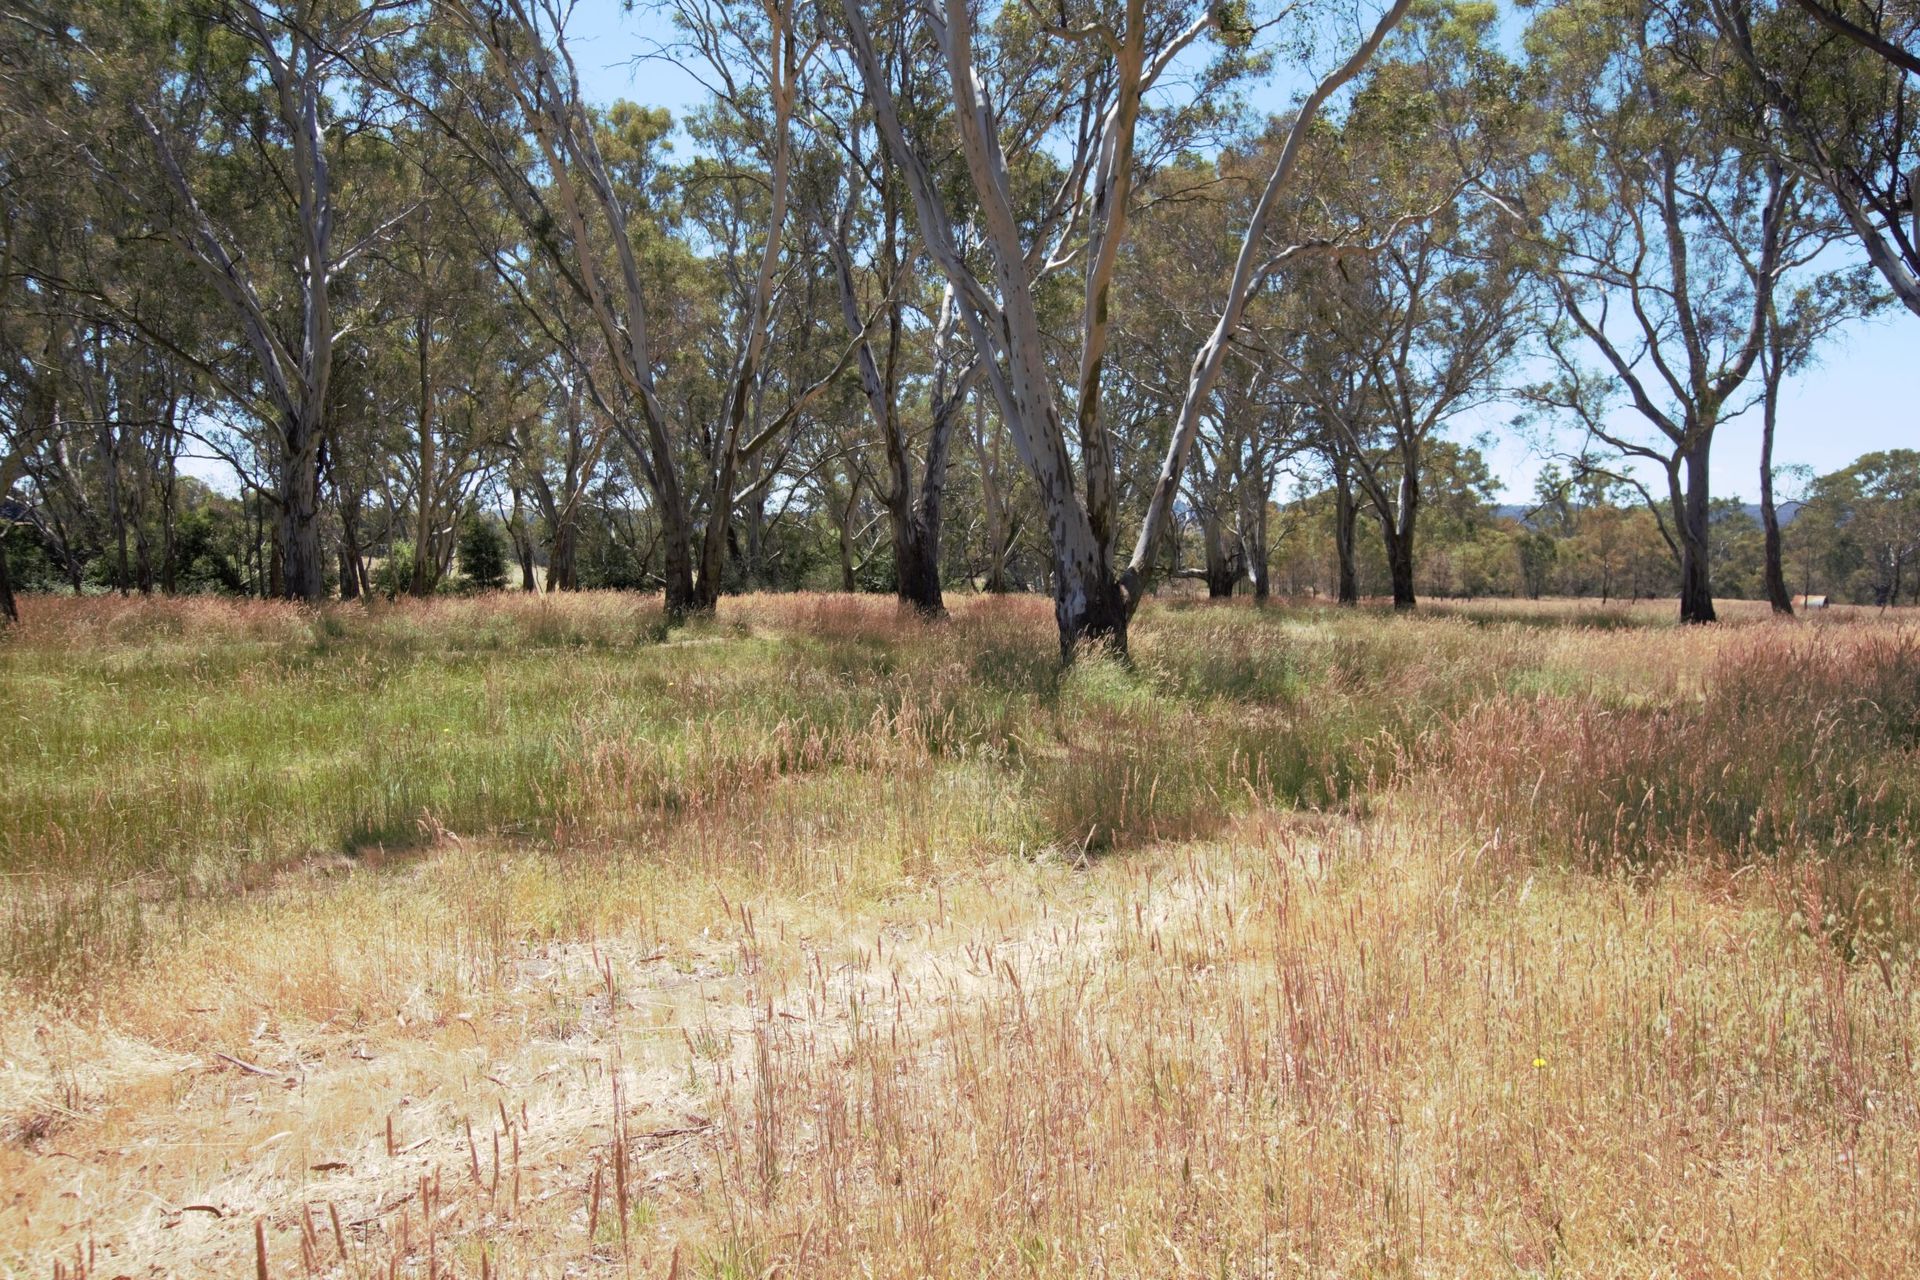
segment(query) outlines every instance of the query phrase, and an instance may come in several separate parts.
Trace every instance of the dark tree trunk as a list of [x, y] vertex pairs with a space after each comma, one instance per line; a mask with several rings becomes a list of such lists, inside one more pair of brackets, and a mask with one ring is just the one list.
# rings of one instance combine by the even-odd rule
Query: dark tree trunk
[[[313, 603], [325, 597], [326, 585], [320, 533], [318, 467], [319, 433], [316, 425], [297, 418], [288, 427], [286, 472], [282, 479], [280, 535], [277, 540], [281, 569], [277, 592], [286, 598]], [[416, 557], [424, 550], [416, 547]]]
[[[549, 592], [562, 591], [571, 592], [578, 590], [577, 571], [577, 555], [578, 537], [577, 522], [572, 513], [568, 513], [554, 524], [552, 544], [549, 553], [547, 588]], [[526, 553], [527, 562], [531, 563], [531, 548]]]
[[665, 608], [670, 619], [680, 620], [694, 613], [711, 610], [713, 605], [710, 600], [703, 603], [696, 593], [690, 532], [685, 522], [668, 518], [663, 510], [663, 571]]
[[4, 532], [0, 530], [0, 622], [17, 622], [19, 618], [17, 604], [11, 586]]
[[896, 594], [899, 601], [910, 606], [923, 615], [936, 616], [945, 612], [940, 579], [937, 533], [923, 526], [919, 512], [895, 512], [891, 513], [892, 538], [896, 570]]
[[965, 406], [965, 391], [936, 404], [918, 500], [911, 500], [906, 454], [899, 441], [889, 436], [889, 462], [894, 486], [889, 502], [896, 566], [896, 597], [924, 616], [937, 616], [945, 613], [940, 577], [940, 546], [947, 461], [956, 416]]
[[1343, 606], [1357, 606], [1359, 598], [1355, 562], [1356, 511], [1350, 475], [1344, 465], [1337, 464], [1335, 468], [1335, 539], [1338, 565], [1337, 602]]
[[160, 588], [165, 595], [174, 595], [177, 589], [174, 512], [177, 478], [177, 439], [171, 430], [175, 410], [170, 404], [168, 416], [168, 432], [166, 437], [167, 461], [161, 488], [160, 519], [161, 547], [160, 560]]
[[[1129, 610], [1121, 585], [1089, 539], [1083, 552], [1074, 550], [1071, 542], [1055, 556], [1053, 591], [1063, 661], [1071, 661], [1082, 643], [1099, 644], [1123, 656], [1126, 651]], [[1057, 549], [1064, 539], [1055, 539]]]
[[1421, 457], [1417, 439], [1407, 432], [1403, 436], [1401, 476], [1393, 509], [1389, 510], [1382, 505], [1380, 513], [1395, 610], [1412, 610], [1416, 604], [1415, 587], [1416, 541], [1417, 521], [1421, 503], [1420, 474]]
[[1386, 553], [1395, 610], [1411, 610], [1417, 603], [1414, 583], [1415, 565], [1412, 536], [1392, 530], [1386, 536]]
[[348, 601], [358, 598], [360, 591], [358, 577], [357, 556], [348, 539], [343, 537], [338, 553], [339, 593], [341, 601]]
[[1203, 573], [1209, 599], [1231, 598], [1240, 575], [1238, 556], [1228, 551], [1225, 536], [1217, 520], [1209, 519], [1203, 523], [1203, 538], [1206, 558]]
[[1791, 597], [1784, 578], [1781, 530], [1773, 492], [1772, 457], [1777, 415], [1778, 379], [1770, 376], [1766, 387], [1763, 414], [1760, 472], [1761, 515], [1764, 538], [1763, 578], [1766, 592], [1774, 614], [1790, 617], [1793, 613]]
[[689, 599], [683, 612], [713, 613], [724, 581], [729, 554], [733, 547], [733, 489], [738, 472], [738, 454], [730, 442], [724, 450], [711, 487], [711, 504]]
[[515, 538], [516, 554], [521, 573], [521, 590], [525, 593], [532, 593], [537, 590], [535, 558], [533, 544], [522, 525]]
[[1680, 618], [1683, 623], [1698, 624], [1715, 622], [1716, 616], [1710, 583], [1710, 496], [1708, 462], [1705, 447], [1700, 447], [1684, 456], [1685, 488], [1675, 506], [1680, 548]]
[[993, 551], [983, 585], [983, 590], [990, 594], [1005, 594], [1011, 592], [1012, 588], [1006, 569], [1007, 559], [1006, 548], [1004, 543]]

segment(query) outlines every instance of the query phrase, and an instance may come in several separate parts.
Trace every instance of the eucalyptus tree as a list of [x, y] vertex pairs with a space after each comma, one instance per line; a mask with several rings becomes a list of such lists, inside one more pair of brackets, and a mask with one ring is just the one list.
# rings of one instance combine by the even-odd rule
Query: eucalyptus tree
[[[1783, 564], [1783, 534], [1778, 512], [1773, 458], [1778, 429], [1780, 393], [1787, 379], [1816, 362], [1822, 344], [1845, 322], [1878, 310], [1887, 299], [1871, 287], [1874, 278], [1869, 271], [1828, 269], [1789, 279], [1775, 290], [1762, 323], [1762, 338], [1757, 370], [1760, 384], [1761, 444], [1759, 463], [1760, 522], [1763, 534], [1762, 582], [1773, 612], [1785, 616], [1794, 612]], [[1830, 204], [1820, 189], [1796, 182], [1789, 193], [1790, 209], [1782, 220], [1797, 230], [1783, 256], [1788, 266], [1811, 263], [1820, 257], [1832, 242], [1844, 233], [1844, 223], [1821, 211]]]
[[980, 540], [983, 556], [979, 580], [982, 591], [997, 595], [1014, 590], [1013, 558], [1015, 548], [1025, 530], [1023, 506], [1016, 500], [1016, 463], [1007, 453], [1007, 432], [997, 413], [990, 411], [985, 399], [976, 395], [966, 422], [968, 443], [974, 460], [974, 474], [978, 481]]
[[1920, 316], [1920, 132], [1920, 7], [1866, 0], [1675, 0], [1675, 21], [1703, 14], [1768, 108], [1762, 139], [1795, 174], [1828, 190], [1849, 231], [1899, 302]]
[[[1321, 131], [1314, 159], [1315, 199], [1298, 217], [1345, 241], [1338, 251], [1297, 268], [1294, 282], [1302, 300], [1288, 318], [1298, 328], [1291, 341], [1276, 343], [1273, 357], [1290, 372], [1292, 393], [1310, 404], [1332, 464], [1343, 565], [1352, 563], [1345, 538], [1353, 488], [1378, 521], [1395, 608], [1413, 608], [1426, 455], [1434, 440], [1455, 418], [1495, 398], [1520, 344], [1530, 305], [1517, 268], [1520, 239], [1501, 205], [1476, 191], [1489, 177], [1515, 168], [1514, 67], [1490, 45], [1493, 10], [1479, 6], [1442, 6], [1425, 12], [1397, 37], [1391, 56], [1374, 63], [1338, 128]], [[1342, 571], [1343, 599], [1351, 576]]]
[[389, 451], [410, 506], [411, 571], [406, 587], [413, 596], [431, 593], [450, 570], [460, 519], [484, 484], [507, 461], [516, 422], [528, 415], [536, 355], [521, 338], [517, 305], [489, 265], [507, 219], [484, 173], [437, 131], [412, 124], [401, 145], [408, 162], [399, 181], [411, 210], [392, 230], [382, 251], [371, 256], [362, 287], [375, 337], [368, 345], [381, 383], [391, 389], [388, 418], [396, 437]]
[[15, 487], [25, 475], [29, 457], [58, 426], [55, 386], [60, 360], [49, 357], [61, 349], [64, 326], [48, 292], [34, 283], [34, 261], [44, 249], [45, 222], [37, 216], [29, 193], [23, 191], [19, 139], [9, 131], [0, 134], [6, 167], [0, 185], [0, 277], [0, 624], [19, 620], [8, 564], [5, 534], [20, 521], [23, 509], [16, 505]]
[[[684, 414], [702, 398], [664, 393], [659, 381], [663, 354], [658, 341], [665, 289], [639, 251], [665, 120], [622, 104], [604, 117], [587, 107], [565, 38], [566, 6], [549, 0], [441, 0], [434, 9], [470, 42], [479, 58], [444, 57], [439, 106], [413, 98], [487, 166], [525, 232], [528, 248], [589, 312], [614, 378], [605, 381], [576, 341], [563, 342], [595, 404], [626, 442], [662, 523], [665, 595], [671, 614], [712, 607], [721, 587], [740, 468], [789, 428], [832, 377], [785, 387], [765, 359], [782, 306], [793, 155], [792, 136], [798, 79], [817, 47], [796, 5], [686, 5], [674, 10], [690, 47], [710, 71], [716, 92], [711, 117], [733, 151], [717, 178], [737, 203], [717, 269], [732, 287], [708, 299], [720, 309], [706, 359], [720, 357], [725, 376], [718, 399], [693, 423]], [[638, 126], [644, 133], [623, 157], [613, 147]], [[524, 259], [507, 268], [514, 276], [528, 269]], [[702, 501], [705, 528], [695, 530]], [[755, 207], [757, 226], [742, 220]]]
[[347, 320], [335, 309], [346, 274], [404, 211], [382, 205], [379, 185], [357, 182], [356, 163], [385, 125], [385, 104], [348, 70], [355, 53], [394, 35], [396, 0], [226, 0], [208, 8], [169, 4], [137, 9], [82, 4], [40, 14], [39, 35], [61, 51], [68, 88], [49, 117], [102, 190], [136, 222], [125, 234], [162, 239], [194, 267], [245, 365], [232, 365], [200, 351], [182, 351], [229, 403], [255, 413], [275, 516], [280, 593], [295, 599], [318, 600], [327, 589], [321, 530], [320, 460], [329, 428], [328, 404], [334, 347]]
[[[1764, 394], [1752, 384], [1773, 324], [1809, 324], [1812, 308], [1831, 293], [1814, 261], [1826, 241], [1820, 204], [1766, 152], [1742, 148], [1737, 106], [1698, 73], [1703, 66], [1726, 68], [1727, 51], [1643, 0], [1576, 0], [1540, 15], [1528, 36], [1552, 126], [1546, 137], [1556, 177], [1532, 199], [1544, 253], [1541, 273], [1563, 317], [1545, 336], [1558, 377], [1539, 397], [1620, 458], [1651, 464], [1664, 476], [1666, 512], [1648, 495], [1680, 569], [1680, 617], [1687, 622], [1712, 622], [1710, 460], [1717, 429]], [[1805, 291], [1782, 288], [1796, 273], [1814, 280]], [[1583, 350], [1600, 358], [1604, 380], [1580, 360]], [[1631, 410], [1624, 423], [1615, 410], [1617, 389]]]
[[1899, 604], [1904, 591], [1911, 602], [1920, 598], [1920, 506], [1920, 450], [1898, 449], [1866, 453], [1846, 468], [1814, 479], [1792, 531], [1813, 543], [1836, 592], [1843, 591], [1882, 607]]
[[[612, 432], [590, 404], [584, 383], [570, 359], [556, 351], [545, 354], [539, 365], [546, 392], [542, 412], [517, 416], [512, 425], [512, 461], [507, 485], [517, 505], [522, 494], [530, 496], [548, 534], [546, 587], [548, 591], [572, 591], [579, 588], [577, 555], [587, 500]], [[522, 550], [523, 586], [533, 587], [531, 543]], [[510, 519], [509, 526], [517, 538], [526, 538], [520, 523]]]
[[[1052, 553], [1055, 609], [1063, 656], [1089, 638], [1124, 649], [1128, 618], [1141, 597], [1143, 576], [1169, 521], [1192, 442], [1248, 300], [1277, 264], [1267, 232], [1296, 163], [1300, 142], [1327, 99], [1360, 71], [1411, 4], [1394, 0], [1341, 63], [1315, 80], [1242, 231], [1235, 267], [1215, 307], [1215, 323], [1193, 359], [1165, 455], [1148, 497], [1131, 561], [1116, 569], [1117, 509], [1114, 459], [1101, 391], [1112, 324], [1113, 281], [1127, 233], [1144, 138], [1151, 146], [1156, 125], [1180, 123], [1146, 108], [1151, 95], [1186, 52], [1210, 32], [1225, 37], [1209, 80], [1218, 87], [1246, 70], [1244, 10], [1195, 4], [1072, 5], [1054, 14], [1010, 4], [976, 11], [961, 0], [920, 7], [908, 38], [929, 49], [943, 72], [938, 121], [957, 140], [968, 178], [960, 194], [939, 184], [927, 157], [938, 153], [916, 113], [912, 137], [861, 0], [844, 0], [845, 46], [913, 201], [920, 241], [951, 287], [1002, 418], [1040, 496]], [[1070, 264], [1078, 264], [1081, 303], [1072, 365], [1071, 442], [1037, 298], [1042, 285]], [[965, 252], [954, 195], [964, 197], [980, 237], [980, 254]], [[1057, 156], [1058, 178], [1035, 189], [1033, 156]]]
[[[919, 285], [924, 258], [907, 227], [910, 199], [896, 164], [857, 82], [823, 66], [809, 87], [810, 119], [820, 154], [809, 186], [813, 228], [830, 255], [842, 322], [856, 344], [856, 367], [871, 427], [881, 446], [878, 469], [869, 469], [862, 449], [844, 453], [858, 472], [849, 478], [847, 507], [863, 488], [884, 507], [888, 520], [898, 599], [926, 615], [942, 612], [941, 542], [948, 474], [955, 433], [984, 366], [962, 335], [953, 287], [929, 288]], [[925, 102], [930, 69], [904, 45], [905, 22], [896, 16], [885, 31], [891, 38], [880, 47], [881, 72], [901, 103]], [[847, 518], [838, 516], [844, 582], [852, 582]], [[867, 315], [882, 316], [882, 323], [868, 326]]]

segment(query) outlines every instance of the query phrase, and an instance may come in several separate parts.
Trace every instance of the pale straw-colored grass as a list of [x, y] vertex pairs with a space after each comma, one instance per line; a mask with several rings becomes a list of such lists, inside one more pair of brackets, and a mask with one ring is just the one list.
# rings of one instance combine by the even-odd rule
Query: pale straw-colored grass
[[[1132, 667], [1054, 668], [1047, 601], [966, 600], [934, 628], [869, 597], [750, 597], [669, 633], [643, 603], [611, 597], [445, 602], [315, 614], [264, 605], [29, 601], [27, 626], [0, 644], [0, 700], [30, 731], [10, 739], [6, 989], [0, 1033], [0, 1275], [542, 1276], [1303, 1275], [1906, 1276], [1920, 1266], [1913, 843], [1920, 802], [1920, 670], [1913, 627], [1896, 618], [1700, 630], [1459, 608], [1434, 618], [1180, 605], [1141, 616]], [[113, 806], [123, 787], [172, 825], [141, 836]]]

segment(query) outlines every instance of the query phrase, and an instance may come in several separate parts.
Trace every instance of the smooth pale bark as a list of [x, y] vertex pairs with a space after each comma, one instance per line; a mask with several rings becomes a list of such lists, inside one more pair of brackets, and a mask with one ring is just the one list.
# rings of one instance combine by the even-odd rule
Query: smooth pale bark
[[199, 202], [172, 143], [143, 106], [135, 105], [131, 114], [147, 138], [181, 212], [165, 230], [202, 270], [240, 326], [273, 416], [279, 563], [275, 593], [310, 602], [323, 598], [326, 588], [319, 524], [318, 474], [336, 334], [329, 293], [335, 274], [379, 233], [342, 254], [333, 243], [337, 199], [321, 116], [330, 82], [340, 73], [340, 58], [301, 23], [289, 23], [284, 30], [252, 4], [235, 8], [235, 29], [245, 35], [263, 64], [269, 101], [287, 135], [287, 165], [283, 174], [293, 201], [299, 254], [292, 263], [298, 323], [293, 335], [297, 350], [282, 342], [280, 329], [221, 233]]
[[[947, 288], [936, 324], [933, 356], [934, 382], [930, 393], [932, 418], [920, 480], [915, 483], [911, 450], [897, 402], [897, 388], [884, 376], [859, 312], [848, 231], [852, 208], [851, 202], [828, 237], [843, 319], [856, 340], [856, 365], [869, 412], [885, 449], [886, 483], [878, 495], [888, 514], [896, 571], [896, 598], [927, 616], [944, 613], [939, 564], [944, 490], [952, 433], [982, 366], [976, 358], [957, 379], [949, 379], [950, 342], [955, 322], [953, 291]], [[852, 583], [851, 551], [844, 519], [841, 523], [843, 582]], [[892, 340], [898, 342], [900, 311], [897, 299], [890, 302]]]
[[959, 253], [950, 215], [923, 158], [907, 139], [857, 0], [843, 0], [851, 51], [883, 136], [912, 193], [924, 246], [952, 285], [1015, 448], [1034, 479], [1051, 546], [1055, 610], [1063, 658], [1087, 640], [1125, 649], [1127, 624], [1142, 595], [1144, 578], [1179, 491], [1181, 471], [1247, 301], [1280, 260], [1268, 257], [1263, 238], [1309, 128], [1328, 97], [1360, 71], [1412, 4], [1397, 0], [1353, 55], [1307, 95], [1247, 230], [1215, 331], [1195, 358], [1179, 418], [1127, 571], [1113, 572], [1113, 465], [1099, 416], [1100, 375], [1105, 353], [1113, 265], [1124, 240], [1127, 193], [1132, 178], [1134, 130], [1142, 95], [1179, 53], [1214, 20], [1210, 14], [1149, 55], [1144, 49], [1145, 0], [1130, 0], [1122, 31], [1101, 30], [1114, 58], [1116, 89], [1097, 157], [1076, 156], [1067, 168], [1093, 174], [1077, 410], [1087, 501], [1075, 492], [1073, 460], [1067, 447], [1033, 295], [1033, 279], [1047, 264], [1044, 240], [1023, 241], [993, 112], [973, 61], [971, 8], [962, 0], [921, 11], [941, 52], [994, 288], [990, 292]]
[[1266, 498], [1263, 492], [1257, 499], [1244, 499], [1239, 536], [1244, 550], [1246, 571], [1251, 583], [1253, 600], [1257, 603], [1267, 602], [1270, 594], [1270, 578], [1268, 532], [1269, 516]]
[[1001, 434], [988, 428], [986, 406], [983, 399], [975, 397], [970, 439], [975, 451], [981, 484], [982, 510], [987, 556], [986, 570], [982, 577], [982, 590], [995, 595], [1013, 589], [1008, 577], [1008, 564], [1013, 544], [1019, 533], [1018, 523], [1010, 517], [1002, 490], [1004, 460], [1001, 450]]
[[1156, 544], [1169, 519], [1183, 469], [1207, 405], [1225, 363], [1231, 339], [1240, 326], [1248, 302], [1267, 278], [1306, 247], [1297, 246], [1270, 256], [1265, 244], [1266, 230], [1297, 165], [1299, 153], [1318, 114], [1329, 97], [1361, 71], [1411, 7], [1411, 0], [1395, 0], [1359, 47], [1340, 67], [1321, 80], [1303, 103], [1289, 129], [1273, 171], [1247, 226], [1216, 326], [1194, 358], [1177, 424], [1156, 480], [1131, 561], [1123, 577], [1131, 606], [1138, 606], [1142, 580]]
[[1052, 546], [1055, 611], [1063, 655], [1068, 657], [1082, 640], [1106, 640], [1124, 648], [1127, 611], [1108, 554], [1074, 488], [1072, 465], [1053, 392], [1031, 279], [1033, 268], [1020, 233], [995, 123], [972, 59], [971, 17], [964, 0], [947, 0], [944, 19], [929, 10], [923, 15], [934, 33], [947, 70], [963, 154], [979, 205], [978, 214], [995, 287], [991, 295], [961, 256], [946, 206], [920, 152], [905, 137], [890, 88], [871, 43], [858, 0], [844, 0], [852, 52], [882, 135], [914, 199], [922, 241], [951, 286], [1015, 448], [1034, 480]]
[[[442, 6], [482, 44], [520, 108], [551, 181], [554, 210], [517, 165], [492, 152], [490, 164], [536, 244], [595, 318], [629, 410], [611, 402], [593, 383], [593, 361], [578, 348], [566, 348], [598, 406], [632, 451], [661, 522], [665, 602], [670, 617], [711, 610], [721, 589], [741, 466], [785, 431], [846, 367], [852, 350], [821, 380], [801, 390], [761, 430], [748, 434], [759, 404], [791, 179], [790, 131], [797, 78], [805, 57], [784, 7], [769, 2], [763, 88], [773, 110], [768, 186], [770, 204], [760, 261], [745, 308], [744, 340], [729, 372], [709, 474], [697, 480], [707, 488], [707, 521], [697, 538], [688, 480], [683, 474], [675, 441], [687, 434], [670, 414], [656, 384], [648, 305], [626, 210], [579, 96], [578, 77], [564, 41], [524, 0], [504, 0], [496, 12], [449, 1]], [[615, 269], [610, 280], [592, 247], [604, 243], [613, 249]], [[566, 228], [568, 244], [560, 244], [549, 228], [556, 222]]]

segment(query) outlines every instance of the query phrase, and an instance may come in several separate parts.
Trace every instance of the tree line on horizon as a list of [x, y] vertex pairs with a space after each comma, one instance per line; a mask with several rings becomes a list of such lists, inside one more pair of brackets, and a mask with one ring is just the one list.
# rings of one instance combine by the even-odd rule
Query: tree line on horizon
[[[506, 586], [659, 590], [673, 617], [709, 609], [723, 592], [815, 586], [888, 591], [932, 614], [949, 588], [1049, 592], [1065, 654], [1087, 639], [1123, 647], [1132, 610], [1161, 581], [1198, 577], [1212, 594], [1442, 595], [1675, 594], [1683, 621], [1712, 621], [1714, 594], [1762, 596], [1787, 613], [1796, 590], [1895, 604], [1920, 590], [1920, 455], [1895, 448], [1819, 478], [1772, 466], [1780, 392], [1842, 325], [1888, 308], [1920, 314], [1920, 17], [1868, 0], [1551, 0], [1508, 14], [1477, 0], [1390, 0], [1360, 17], [1331, 5], [1219, 4], [660, 0], [675, 56], [708, 90], [682, 121], [653, 106], [587, 99], [557, 0], [25, 0], [0, 17], [0, 615], [19, 589], [215, 590], [307, 600]], [[1449, 432], [1495, 403], [1521, 406], [1509, 430], [1561, 445], [1526, 513], [1500, 513], [1483, 457]], [[1751, 414], [1763, 435], [1757, 516], [1715, 497], [1711, 449], [1720, 426]], [[1244, 95], [1281, 74], [1303, 89], [1287, 112], [1262, 117]], [[233, 471], [238, 494], [215, 493], [181, 465], [211, 455]]]

